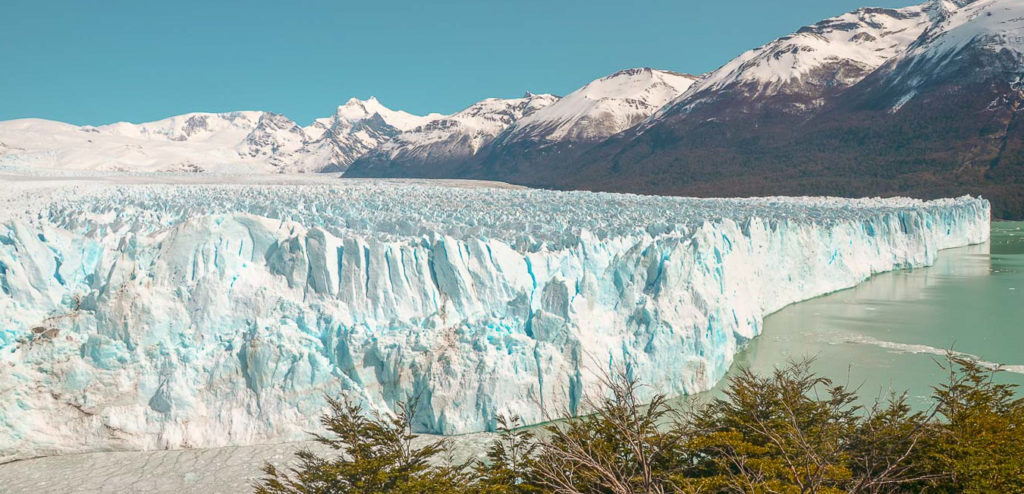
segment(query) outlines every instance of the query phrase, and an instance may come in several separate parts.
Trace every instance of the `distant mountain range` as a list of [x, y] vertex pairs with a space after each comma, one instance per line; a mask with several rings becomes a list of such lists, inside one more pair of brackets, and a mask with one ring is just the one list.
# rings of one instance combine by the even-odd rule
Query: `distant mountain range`
[[150, 123], [80, 127], [35, 119], [0, 122], [0, 166], [116, 170], [171, 171], [341, 172], [352, 177], [416, 177], [493, 179], [534, 186], [702, 196], [765, 195], [908, 195], [928, 198], [969, 193], [988, 197], [998, 218], [1024, 218], [1024, 44], [1024, 0], [932, 0], [920, 5], [898, 9], [866, 8], [820, 22], [745, 53], [712, 72], [696, 76], [651, 69], [627, 69], [592, 82], [565, 97], [529, 94], [519, 99], [486, 99], [454, 114], [418, 116], [386, 108], [374, 99], [351, 100], [331, 115], [303, 128], [282, 115], [263, 112], [184, 115]]
[[249, 171], [265, 173], [326, 172], [344, 171], [354, 160], [405, 132], [411, 132], [442, 117], [438, 114], [418, 116], [386, 108], [374, 98], [364, 101], [353, 98], [329, 117], [318, 119], [305, 128], [282, 115], [258, 111], [245, 111], [226, 113], [192, 113], [143, 124], [119, 123], [100, 126], [78, 126], [38, 119], [25, 119], [0, 122], [0, 166], [79, 170], [167, 172], [230, 172]]

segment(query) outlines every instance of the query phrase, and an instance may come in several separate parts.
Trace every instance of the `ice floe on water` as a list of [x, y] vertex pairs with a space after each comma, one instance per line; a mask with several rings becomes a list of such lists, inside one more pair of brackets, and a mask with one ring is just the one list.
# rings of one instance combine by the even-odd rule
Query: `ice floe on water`
[[968, 353], [956, 351], [951, 348], [945, 349], [923, 344], [903, 343], [888, 341], [862, 335], [849, 335], [841, 339], [841, 343], [848, 343], [877, 346], [898, 353], [921, 354], [927, 354], [944, 357], [948, 355], [973, 360], [983, 367], [994, 370], [1000, 370], [1024, 375], [1024, 365], [1004, 364], [981, 360], [978, 356]]

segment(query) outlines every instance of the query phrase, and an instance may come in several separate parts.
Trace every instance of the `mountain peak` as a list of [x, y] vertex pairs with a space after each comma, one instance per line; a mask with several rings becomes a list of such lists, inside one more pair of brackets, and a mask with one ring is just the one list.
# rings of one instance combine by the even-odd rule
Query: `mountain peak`
[[[985, 78], [994, 72], [1007, 71], [1016, 73], [1024, 56], [1024, 39], [1018, 33], [1024, 32], [1024, 5], [1018, 0], [990, 0], [968, 1], [937, 0], [932, 4], [934, 20], [928, 30], [904, 53], [891, 64], [884, 76], [887, 85], [899, 94], [890, 110], [894, 112], [899, 111], [906, 103], [915, 98], [923, 87], [945, 79], [955, 72], [955, 67], [969, 67], [968, 71], [976, 77]], [[987, 62], [982, 61], [986, 53], [994, 57]], [[971, 50], [968, 56], [956, 55], [965, 50]], [[983, 70], [978, 64], [984, 65]]]
[[687, 112], [717, 101], [732, 101], [732, 95], [755, 106], [762, 105], [776, 96], [787, 95], [777, 100], [785, 111], [803, 112], [820, 104], [822, 95], [851, 87], [888, 61], [900, 55], [920, 37], [932, 23], [929, 3], [897, 9], [862, 8], [815, 23], [742, 54], [704, 77], [677, 101], [662, 110], [666, 114], [678, 111]]
[[593, 81], [546, 107], [523, 117], [509, 130], [505, 140], [509, 142], [519, 140], [548, 141], [571, 141], [575, 142], [592, 141], [618, 133], [648, 117], [666, 103], [683, 93], [698, 78], [694, 76], [647, 68], [629, 68]]
[[389, 120], [404, 120], [404, 116], [413, 117], [405, 112], [400, 112], [392, 110], [383, 105], [374, 96], [370, 96], [367, 100], [361, 100], [357, 98], [351, 98], [343, 105], [338, 107], [335, 113], [335, 119], [350, 123], [354, 123], [371, 118], [375, 115], [380, 115], [380, 117], [390, 124], [395, 125]]
[[369, 104], [380, 104], [377, 98], [371, 95], [370, 97], [365, 100], [360, 99], [355, 97], [351, 97], [343, 106], [363, 106]]
[[369, 117], [382, 110], [389, 110], [379, 102], [374, 96], [370, 96], [367, 100], [362, 100], [354, 97], [349, 99], [344, 105], [338, 107], [336, 114], [350, 120], [357, 120]]
[[933, 25], [908, 52], [907, 56], [918, 56], [931, 51], [933, 57], [951, 53], [977, 41], [979, 46], [988, 47], [992, 52], [1006, 48], [1018, 53], [1024, 53], [1024, 40], [1019, 33], [1024, 32], [1024, 5], [1018, 0], [937, 0], [933, 5], [939, 10]]
[[682, 77], [693, 79], [698, 79], [699, 77], [694, 75], [666, 70], [657, 69], [649, 67], [635, 67], [621, 70], [602, 78], [601, 80], [613, 79], [623, 77], [650, 76], [657, 76], [662, 75]]
[[[343, 105], [338, 107], [332, 119], [333, 123], [346, 122], [342, 125], [351, 125], [372, 118], [377, 114], [387, 124], [399, 130], [406, 131], [442, 116], [435, 113], [424, 116], [415, 115], [399, 110], [393, 110], [385, 106], [375, 96], [371, 96], [365, 100], [352, 97]], [[331, 126], [332, 122], [322, 119], [324, 125]]]
[[610, 75], [604, 78], [613, 78], [623, 76], [632, 76], [644, 74], [653, 73], [654, 69], [647, 67], [640, 67], [636, 68], [630, 68], [621, 70], [614, 73]]

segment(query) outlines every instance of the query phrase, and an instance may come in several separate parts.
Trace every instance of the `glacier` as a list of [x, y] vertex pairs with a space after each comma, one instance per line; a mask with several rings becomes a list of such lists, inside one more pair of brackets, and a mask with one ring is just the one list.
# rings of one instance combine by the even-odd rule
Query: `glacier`
[[683, 395], [707, 390], [722, 378], [742, 344], [760, 333], [764, 316], [795, 302], [852, 286], [875, 273], [932, 264], [939, 250], [988, 240], [990, 208], [986, 199], [967, 197], [941, 200], [804, 198], [699, 199], [350, 179], [321, 184], [176, 184], [6, 183], [0, 190], [0, 461], [73, 452], [208, 447], [307, 439], [329, 395], [346, 397], [386, 414], [402, 402], [415, 402], [413, 421], [416, 432], [448, 434], [493, 430], [497, 414], [518, 414], [531, 424], [585, 411], [583, 397], [598, 390], [603, 374], [623, 369], [649, 385], [644, 392]]

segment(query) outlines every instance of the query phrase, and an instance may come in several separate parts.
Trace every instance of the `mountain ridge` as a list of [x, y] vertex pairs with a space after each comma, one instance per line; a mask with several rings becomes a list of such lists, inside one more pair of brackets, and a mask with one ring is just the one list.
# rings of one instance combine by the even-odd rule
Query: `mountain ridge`
[[[512, 146], [474, 161], [445, 168], [456, 172], [436, 175], [430, 167], [401, 174], [378, 173], [359, 176], [454, 177], [499, 180], [535, 187], [696, 196], [804, 195], [936, 197], [967, 194], [983, 195], [992, 201], [995, 218], [1024, 218], [1024, 132], [1019, 116], [1024, 106], [1024, 4], [1008, 0], [978, 0], [969, 2], [934, 1], [901, 9], [861, 9], [814, 24], [746, 53], [703, 78], [641, 123], [582, 150], [565, 146]], [[848, 43], [868, 43], [876, 47], [867, 59], [861, 50], [846, 50]], [[800, 63], [782, 63], [774, 73], [763, 69], [794, 53]], [[816, 48], [807, 43], [821, 43], [821, 33], [828, 42]]]
[[34, 122], [0, 122], [0, 165], [155, 171], [252, 170], [266, 172], [341, 172], [350, 177], [464, 178], [497, 180], [538, 187], [699, 196], [768, 195], [907, 195], [930, 199], [940, 195], [983, 194], [992, 200], [996, 217], [1024, 218], [1024, 133], [1018, 116], [1024, 105], [1024, 9], [1018, 0], [933, 0], [902, 8], [862, 8], [808, 25], [742, 54], [701, 77], [648, 68], [625, 69], [595, 80], [563, 97], [527, 93], [523, 98], [485, 99], [452, 114], [413, 115], [385, 107], [375, 98], [351, 100], [305, 128], [282, 116], [266, 112], [195, 113], [143, 124], [120, 123], [96, 127]]

